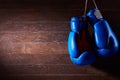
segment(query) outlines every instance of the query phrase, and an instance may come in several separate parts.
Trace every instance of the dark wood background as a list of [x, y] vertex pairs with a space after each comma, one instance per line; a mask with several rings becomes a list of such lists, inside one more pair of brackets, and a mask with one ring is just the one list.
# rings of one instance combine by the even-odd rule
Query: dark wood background
[[[0, 0], [0, 80], [54, 80], [120, 80], [120, 52], [113, 57], [112, 58], [104, 59], [97, 59], [97, 60], [93, 65], [89, 65], [81, 67], [75, 65], [70, 61], [67, 49], [67, 41], [70, 30], [71, 32], [69, 22], [71, 17], [74, 16], [80, 16], [83, 14], [84, 8], [84, 4], [85, 0]], [[119, 41], [120, 39], [120, 5], [120, 1], [118, 0], [96, 0], [97, 4], [105, 18], [109, 21], [110, 24], [112, 29], [115, 33], [118, 38]], [[92, 0], [89, 0], [88, 10], [92, 9], [94, 7], [91, 1]]]

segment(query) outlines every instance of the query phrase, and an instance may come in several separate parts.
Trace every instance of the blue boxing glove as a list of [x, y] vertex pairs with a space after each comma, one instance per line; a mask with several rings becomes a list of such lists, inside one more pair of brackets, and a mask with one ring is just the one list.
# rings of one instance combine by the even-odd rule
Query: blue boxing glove
[[71, 26], [71, 30], [72, 30], [69, 35], [68, 40], [68, 49], [71, 61], [75, 64], [81, 66], [91, 64], [95, 61], [96, 57], [94, 53], [95, 52], [90, 49], [94, 47], [91, 47], [90, 38], [90, 36], [89, 36], [87, 28], [88, 28], [88, 24], [86, 19], [83, 15], [82, 17], [72, 17], [71, 20], [70, 24]]
[[87, 13], [87, 17], [89, 21], [94, 28], [94, 33], [95, 41], [97, 48], [98, 55], [104, 57], [110, 57], [114, 55], [118, 50], [119, 46], [118, 41], [114, 33], [110, 27], [109, 23], [103, 18], [100, 12], [96, 7], [95, 9], [91, 10]]

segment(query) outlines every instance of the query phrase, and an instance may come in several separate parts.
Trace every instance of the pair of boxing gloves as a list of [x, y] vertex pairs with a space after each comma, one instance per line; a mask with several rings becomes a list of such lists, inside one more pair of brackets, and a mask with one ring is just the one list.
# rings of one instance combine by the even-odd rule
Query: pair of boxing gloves
[[[70, 57], [71, 61], [75, 64], [81, 66], [91, 64], [95, 62], [96, 58], [96, 56], [103, 57], [110, 57], [117, 53], [117, 52], [119, 48], [118, 40], [117, 39], [114, 33], [110, 27], [109, 23], [103, 18], [100, 12], [97, 8], [91, 10], [85, 15], [87, 16], [76, 17], [72, 17], [70, 23], [71, 27], [71, 31], [68, 38], [68, 50]], [[93, 28], [93, 36], [94, 34], [93, 39], [89, 33], [88, 28], [88, 26], [89, 22], [90, 24]]]

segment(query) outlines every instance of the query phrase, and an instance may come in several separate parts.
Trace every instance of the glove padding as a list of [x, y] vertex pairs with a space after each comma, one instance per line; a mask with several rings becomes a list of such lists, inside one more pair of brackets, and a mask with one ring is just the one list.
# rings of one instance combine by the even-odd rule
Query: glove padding
[[94, 8], [96, 9], [91, 10], [87, 13], [87, 17], [90, 23], [93, 27], [94, 28], [94, 32], [95, 42], [97, 47], [96, 48], [98, 55], [104, 57], [110, 57], [117, 53], [119, 47], [117, 38], [116, 37], [114, 33], [110, 27], [109, 23], [103, 18], [98, 9]]
[[96, 59], [95, 52], [96, 51], [92, 50], [93, 46], [91, 44], [90, 40], [90, 36], [87, 29], [88, 27], [88, 22], [87, 22], [85, 17], [72, 17], [71, 20], [71, 30], [72, 30], [69, 35], [68, 42], [68, 49], [70, 56], [71, 61], [75, 64], [78, 65], [83, 66], [81, 65], [85, 65], [92, 64], [95, 60]]

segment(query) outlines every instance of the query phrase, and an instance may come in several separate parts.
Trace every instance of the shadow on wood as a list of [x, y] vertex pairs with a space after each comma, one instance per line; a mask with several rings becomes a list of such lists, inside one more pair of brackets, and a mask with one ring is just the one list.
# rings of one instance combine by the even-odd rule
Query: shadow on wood
[[[116, 77], [120, 79], [120, 48], [116, 55], [110, 58], [98, 58], [97, 60], [92, 66], [96, 68], [97, 69], [101, 70], [107, 73], [107, 74], [111, 74], [109, 75]], [[115, 29], [116, 28], [113, 28], [115, 32], [116, 33], [118, 33], [118, 34], [115, 35], [119, 35], [117, 37], [119, 42], [120, 40], [120, 38], [119, 33], [117, 32], [119, 32], [119, 28]]]

